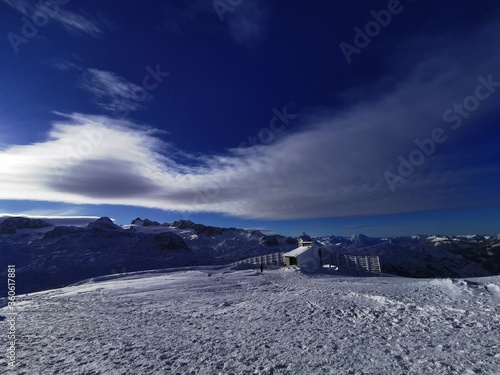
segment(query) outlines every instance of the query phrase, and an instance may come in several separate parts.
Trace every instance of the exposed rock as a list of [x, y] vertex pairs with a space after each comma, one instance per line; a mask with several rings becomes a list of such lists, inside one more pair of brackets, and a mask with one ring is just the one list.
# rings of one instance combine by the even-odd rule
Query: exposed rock
[[76, 232], [84, 230], [83, 228], [66, 226], [57, 226], [52, 230], [46, 233], [45, 232], [44, 238], [51, 238], [60, 237], [72, 234]]
[[261, 244], [268, 246], [275, 246], [279, 244], [279, 242], [276, 236], [264, 236], [261, 241]]
[[123, 230], [121, 227], [113, 223], [113, 222], [110, 218], [106, 217], [102, 217], [87, 225], [86, 228], [91, 229], [97, 229], [116, 230]]
[[193, 229], [195, 234], [200, 235], [202, 234], [211, 237], [221, 234], [229, 229], [202, 225], [194, 223], [188, 220], [180, 220], [173, 223], [171, 225], [180, 229]]
[[159, 222], [150, 220], [148, 219], [146, 219], [144, 220], [142, 225], [145, 227], [156, 226], [161, 226], [161, 224]]
[[147, 219], [143, 220], [139, 217], [135, 219], [130, 223], [133, 225], [148, 227], [153, 226], [161, 226], [161, 224], [159, 222], [150, 220], [146, 218]]
[[140, 218], [138, 217], [132, 221], [131, 224], [133, 225], [137, 225], [142, 226], [143, 224], [143, 220]]
[[173, 233], [169, 232], [163, 232], [158, 234], [154, 238], [155, 242], [159, 245], [161, 250], [184, 250], [189, 251], [189, 248], [181, 237]]

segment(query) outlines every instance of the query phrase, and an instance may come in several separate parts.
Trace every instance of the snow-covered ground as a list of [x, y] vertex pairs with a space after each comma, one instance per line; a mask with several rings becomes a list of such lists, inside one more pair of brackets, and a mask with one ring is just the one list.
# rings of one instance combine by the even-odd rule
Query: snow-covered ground
[[[112, 375], [155, 374], [461, 374], [500, 374], [500, 277], [460, 280], [414, 279], [377, 277], [363, 278], [303, 274], [294, 269], [266, 270], [261, 274], [253, 270], [203, 267], [131, 274], [124, 276], [105, 277], [79, 285], [21, 296], [18, 304], [17, 333], [17, 374], [35, 375], [59, 374]], [[0, 342], [6, 343], [7, 321], [0, 321]], [[0, 373], [7, 373], [6, 361], [0, 356]], [[0, 315], [6, 315], [5, 307], [0, 310]]]

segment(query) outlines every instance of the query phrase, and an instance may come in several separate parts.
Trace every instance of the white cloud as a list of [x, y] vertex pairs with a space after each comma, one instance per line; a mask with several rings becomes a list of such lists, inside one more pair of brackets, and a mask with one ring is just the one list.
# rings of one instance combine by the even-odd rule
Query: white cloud
[[[445, 110], [474, 92], [478, 83], [477, 76], [493, 74], [496, 81], [500, 81], [500, 54], [494, 50], [482, 50], [476, 40], [493, 40], [497, 35], [488, 30], [453, 45], [448, 42], [429, 60], [424, 60], [412, 68], [407, 66], [407, 75], [389, 89], [364, 98], [357, 104], [332, 114], [301, 115], [302, 130], [287, 133], [269, 145], [235, 149], [216, 155], [204, 155], [195, 166], [177, 162], [174, 156], [180, 153], [172, 145], [162, 142], [151, 128], [144, 128], [128, 120], [118, 120], [103, 116], [69, 115], [65, 120], [55, 123], [46, 141], [24, 146], [11, 146], [0, 151], [0, 195], [4, 199], [24, 199], [82, 204], [118, 204], [192, 212], [208, 211], [250, 218], [281, 219], [386, 214], [431, 209], [468, 206], [498, 202], [497, 189], [486, 182], [499, 175], [500, 166], [493, 164], [474, 164], [475, 150], [468, 146], [467, 151], [471, 157], [464, 161], [464, 143], [482, 128], [483, 119], [497, 110], [500, 90], [482, 103], [459, 131], [452, 131], [442, 118]], [[407, 155], [416, 147], [413, 140], [427, 138], [436, 127], [445, 127], [450, 139], [393, 193], [389, 189], [383, 174], [387, 170], [395, 170], [398, 165], [398, 155]], [[102, 88], [102, 97], [128, 97], [133, 91], [125, 84], [111, 93]], [[103, 82], [116, 82], [115, 75], [96, 72], [96, 76]], [[434, 61], [440, 58], [450, 63], [444, 71]], [[470, 59], [453, 60], [467, 49]]]
[[[397, 106], [388, 114], [389, 108], [381, 104], [380, 107], [356, 108], [358, 119], [352, 120], [347, 116], [340, 118], [333, 116], [316, 122], [303, 132], [292, 134], [268, 146], [255, 146], [250, 149], [236, 149], [225, 155], [207, 156], [202, 166], [180, 165], [167, 155], [174, 152], [171, 145], [162, 143], [149, 129], [143, 129], [128, 121], [120, 121], [100, 116], [73, 115], [67, 120], [55, 124], [47, 141], [27, 146], [15, 146], [0, 152], [0, 172], [4, 177], [0, 183], [0, 193], [4, 199], [30, 199], [81, 204], [121, 204], [184, 211], [211, 211], [244, 217], [274, 219], [381, 214], [442, 207], [452, 207], [457, 204], [455, 200], [463, 194], [471, 173], [468, 169], [441, 170], [442, 162], [429, 160], [431, 171], [425, 174], [418, 172], [410, 182], [395, 193], [390, 192], [383, 177], [384, 169], [395, 163], [400, 145], [412, 140], [411, 130], [423, 124], [410, 112], [404, 117]], [[392, 129], [394, 122], [407, 131], [398, 133]], [[371, 119], [370, 123], [358, 120]]]
[[84, 16], [70, 11], [56, 1], [48, 1], [40, 0], [36, 2], [32, 2], [25, 0], [3, 0], [3, 2], [10, 6], [29, 18], [33, 17], [36, 14], [42, 14], [46, 17], [61, 24], [65, 28], [72, 33], [81, 34], [81, 33], [96, 37], [103, 32], [102, 31], [94, 20], [91, 20]]

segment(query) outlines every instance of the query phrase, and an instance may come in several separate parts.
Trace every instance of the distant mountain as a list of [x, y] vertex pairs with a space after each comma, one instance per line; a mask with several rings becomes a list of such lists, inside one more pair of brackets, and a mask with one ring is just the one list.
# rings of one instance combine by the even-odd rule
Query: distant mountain
[[427, 243], [445, 250], [454, 254], [460, 255], [480, 265], [493, 274], [497, 275], [500, 274], [500, 236], [489, 236], [469, 235], [467, 236], [431, 236], [426, 239]]
[[383, 240], [379, 238], [372, 238], [362, 234], [358, 234], [350, 237], [349, 239], [352, 243], [352, 244], [357, 246], [358, 247], [372, 246], [380, 243], [384, 241]]
[[383, 272], [406, 277], [437, 278], [447, 277], [451, 278], [470, 277], [476, 277], [491, 276], [490, 272], [480, 265], [467, 259], [463, 256], [451, 253], [438, 247], [429, 246], [424, 244], [412, 245], [403, 245], [387, 241], [376, 244], [361, 247], [354, 244], [350, 246], [337, 248], [336, 253], [348, 255], [374, 255], [379, 256]]
[[264, 254], [276, 252], [288, 251], [297, 246], [297, 240], [279, 235], [267, 236], [256, 230], [248, 230], [236, 228], [222, 228], [193, 223], [192, 221], [186, 220], [180, 220], [174, 222], [167, 228], [182, 237], [193, 252], [200, 256], [209, 258], [213, 264], [225, 264], [233, 261]]
[[156, 221], [152, 221], [148, 219], [143, 220], [140, 218], [136, 218], [130, 223], [134, 225], [149, 227], [147, 226], [158, 226], [162, 225], [160, 223]]
[[[494, 237], [474, 235], [470, 236], [426, 236], [371, 238], [364, 235], [357, 235], [347, 238], [334, 236], [318, 238], [317, 241], [326, 246], [335, 246], [335, 253], [349, 255], [379, 255], [382, 265], [383, 271], [389, 273], [401, 276], [414, 277], [475, 277], [488, 276], [494, 274], [500, 274], [500, 236]], [[491, 250], [498, 246], [498, 250]]]
[[22, 229], [33, 229], [40, 228], [51, 227], [52, 225], [44, 221], [39, 219], [35, 219], [24, 217], [9, 217], [0, 223], [0, 234], [15, 234], [17, 230]]
[[87, 229], [91, 229], [99, 231], [104, 230], [121, 231], [122, 227], [119, 226], [113, 223], [113, 222], [110, 218], [106, 217], [101, 217], [95, 221], [90, 223], [86, 226]]
[[222, 228], [210, 226], [206, 226], [201, 224], [196, 224], [191, 221], [187, 220], [174, 221], [171, 226], [180, 229], [192, 229], [196, 235], [205, 235], [211, 237], [222, 234], [227, 231], [236, 228]]
[[[57, 287], [92, 277], [115, 273], [184, 266], [225, 264], [235, 261], [265, 254], [290, 251], [298, 246], [297, 239], [278, 235], [265, 235], [259, 231], [208, 226], [187, 220], [161, 223], [147, 219], [135, 218], [130, 225], [118, 226], [111, 219], [103, 217], [83, 227], [61, 226], [54, 227], [40, 220], [14, 217], [0, 223], [0, 258], [4, 264], [15, 264], [18, 271], [19, 283], [18, 293]], [[396, 275], [412, 277], [474, 277], [500, 273], [500, 236], [426, 236], [374, 238], [358, 234], [350, 237], [334, 236], [319, 237], [312, 239], [324, 249], [324, 259], [327, 263], [330, 256], [343, 255], [376, 255], [380, 257], [383, 271]], [[0, 271], [0, 276], [5, 272], [3, 267]]]
[[203, 264], [203, 259], [196, 257], [181, 237], [174, 233], [143, 233], [132, 228], [126, 229], [114, 224], [109, 218], [102, 218], [83, 227], [56, 227], [43, 233], [35, 232], [31, 234], [14, 234], [0, 237], [0, 256], [3, 263], [16, 265], [17, 289], [18, 293], [59, 287], [91, 277], [115, 273]]
[[132, 221], [131, 227], [140, 232], [148, 233], [170, 231], [177, 234], [182, 237], [190, 249], [198, 256], [203, 258], [206, 264], [224, 264], [245, 258], [273, 252], [287, 251], [292, 249], [297, 246], [297, 240], [292, 238], [278, 235], [267, 236], [256, 230], [248, 230], [236, 228], [223, 228], [198, 224], [188, 220], [181, 220], [162, 224], [145, 219], [145, 220], [138, 218]]

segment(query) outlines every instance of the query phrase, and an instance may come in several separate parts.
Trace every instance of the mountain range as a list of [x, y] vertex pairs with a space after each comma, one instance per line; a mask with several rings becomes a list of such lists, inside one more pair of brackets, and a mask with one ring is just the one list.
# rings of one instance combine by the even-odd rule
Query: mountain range
[[[83, 227], [69, 226], [55, 226], [44, 220], [21, 217], [10, 217], [0, 222], [0, 252], [2, 267], [0, 273], [4, 275], [7, 263], [16, 265], [18, 281], [17, 286], [18, 294], [59, 287], [97, 276], [163, 268], [227, 264], [239, 260], [265, 254], [290, 251], [298, 246], [297, 239], [279, 235], [265, 235], [259, 231], [234, 228], [220, 228], [181, 220], [170, 223], [161, 223], [147, 219], [136, 218], [128, 225], [118, 226], [108, 217], [103, 217]], [[351, 255], [379, 255], [384, 273], [406, 277], [445, 278], [479, 277], [500, 274], [500, 236], [469, 235], [465, 236], [423, 236], [374, 238], [360, 234], [349, 237], [335, 236], [316, 237], [312, 240], [332, 253]]]

